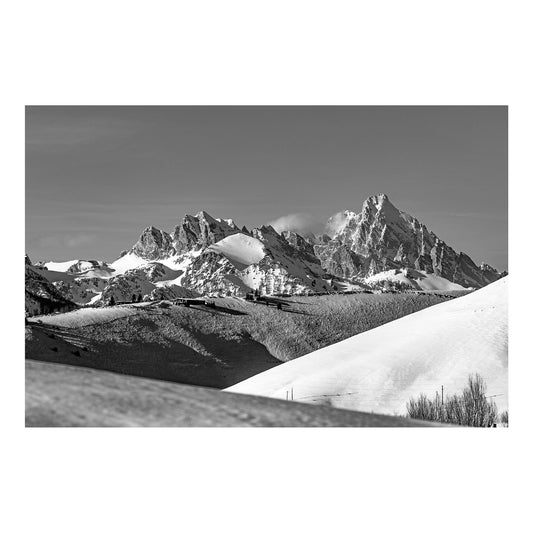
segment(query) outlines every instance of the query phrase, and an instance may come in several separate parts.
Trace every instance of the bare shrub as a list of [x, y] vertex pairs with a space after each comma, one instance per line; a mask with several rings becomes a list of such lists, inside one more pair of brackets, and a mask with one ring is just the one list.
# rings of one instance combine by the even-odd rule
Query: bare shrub
[[505, 411], [500, 414], [500, 421], [504, 426], [508, 427], [509, 422], [508, 417], [508, 410]]
[[498, 419], [497, 407], [494, 402], [486, 398], [486, 385], [483, 378], [478, 374], [468, 376], [468, 383], [461, 394], [456, 394], [446, 397], [443, 403], [437, 393], [433, 401], [422, 393], [417, 399], [411, 398], [407, 404], [407, 417], [443, 423], [477, 427], [492, 427]]

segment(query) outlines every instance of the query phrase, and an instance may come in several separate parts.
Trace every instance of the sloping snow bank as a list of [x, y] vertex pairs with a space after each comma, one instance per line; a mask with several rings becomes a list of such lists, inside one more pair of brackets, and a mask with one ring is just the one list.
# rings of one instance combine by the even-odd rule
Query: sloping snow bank
[[54, 315], [45, 315], [28, 319], [28, 322], [41, 322], [45, 324], [69, 328], [73, 328], [96, 324], [103, 323], [135, 314], [139, 312], [136, 305], [127, 306], [98, 308], [86, 308], [80, 309], [70, 312]]
[[241, 233], [231, 235], [214, 244], [209, 246], [209, 250], [222, 254], [231, 260], [247, 266], [257, 263], [263, 259], [265, 255], [264, 246], [258, 239]]
[[130, 252], [119, 258], [110, 264], [110, 266], [114, 271], [114, 275], [124, 274], [127, 270], [138, 268], [147, 265], [150, 261], [142, 258], [131, 252]]
[[231, 387], [227, 391], [285, 399], [292, 392], [295, 401], [315, 403], [329, 403], [337, 407], [389, 414], [405, 414], [407, 400], [422, 393], [433, 395], [444, 386], [445, 395], [460, 392], [465, 385], [470, 373], [480, 373], [488, 385], [487, 394], [493, 398], [500, 409], [507, 409], [508, 369], [508, 278], [504, 278], [471, 294], [420, 311], [283, 364]]
[[58, 272], [65, 272], [71, 267], [79, 262], [81, 260], [75, 259], [71, 260], [62, 262], [58, 262], [50, 261], [45, 263], [44, 266], [49, 270], [55, 271]]
[[392, 284], [397, 283], [410, 287], [415, 290], [433, 290], [450, 291], [463, 290], [466, 288], [459, 284], [452, 282], [447, 279], [432, 273], [428, 273], [424, 271], [419, 271], [412, 269], [402, 269], [396, 270], [392, 269], [387, 271], [380, 272], [365, 279], [365, 283], [372, 286], [377, 283], [387, 282]]

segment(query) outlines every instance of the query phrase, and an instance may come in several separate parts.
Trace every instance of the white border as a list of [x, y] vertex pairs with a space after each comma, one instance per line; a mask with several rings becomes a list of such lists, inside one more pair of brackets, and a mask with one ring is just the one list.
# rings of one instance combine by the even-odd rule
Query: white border
[[[117, 2], [15, 1], [5, 10], [1, 45], [7, 64], [3, 71], [2, 123], [4, 222], [2, 323], [9, 341], [3, 355], [2, 411], [7, 432], [3, 439], [2, 494], [4, 531], [255, 531], [396, 531], [425, 532], [521, 530], [528, 522], [528, 490], [519, 481], [531, 479], [530, 430], [531, 345], [528, 338], [531, 249], [531, 137], [530, 20], [526, 2], [376, 2], [199, 2]], [[24, 430], [21, 300], [24, 214], [24, 106], [29, 104], [457, 104], [510, 105], [510, 201], [511, 341], [510, 389], [511, 427], [508, 431], [375, 429], [371, 430]]]

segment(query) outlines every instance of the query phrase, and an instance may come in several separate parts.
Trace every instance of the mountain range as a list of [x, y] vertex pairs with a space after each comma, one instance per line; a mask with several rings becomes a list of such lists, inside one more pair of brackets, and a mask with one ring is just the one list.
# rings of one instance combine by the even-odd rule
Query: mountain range
[[466, 253], [457, 252], [414, 217], [396, 208], [384, 193], [366, 198], [360, 212], [346, 211], [330, 217], [321, 235], [301, 235], [292, 231], [277, 232], [270, 224], [255, 228], [238, 227], [232, 219], [214, 218], [203, 210], [194, 216], [188, 215], [169, 233], [151, 226], [145, 229], [130, 250], [123, 251], [117, 259], [111, 263], [95, 260], [48, 261], [33, 264], [26, 255], [26, 309], [31, 315], [43, 309], [43, 301], [48, 303], [48, 309], [58, 309], [70, 305], [107, 305], [112, 301], [123, 302], [135, 299], [156, 300], [200, 296], [243, 296], [254, 289], [262, 294], [313, 294], [362, 290], [459, 290], [480, 288], [506, 275], [486, 264], [477, 265]]

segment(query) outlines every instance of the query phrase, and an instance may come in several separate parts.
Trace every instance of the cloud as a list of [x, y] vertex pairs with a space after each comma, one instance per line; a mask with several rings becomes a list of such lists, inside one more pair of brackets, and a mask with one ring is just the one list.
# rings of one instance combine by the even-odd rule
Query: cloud
[[77, 234], [66, 234], [62, 235], [54, 234], [45, 236], [39, 239], [39, 245], [45, 248], [77, 248], [85, 245], [94, 242], [96, 238], [95, 234], [79, 233]]
[[270, 225], [274, 227], [278, 233], [288, 230], [294, 231], [300, 234], [315, 233], [322, 231], [324, 225], [313, 216], [306, 213], [295, 213], [282, 216], [268, 223]]
[[326, 224], [325, 229], [325, 233], [331, 237], [333, 237], [336, 233], [344, 228], [348, 222], [348, 218], [345, 211], [340, 212], [336, 213], [329, 218]]

